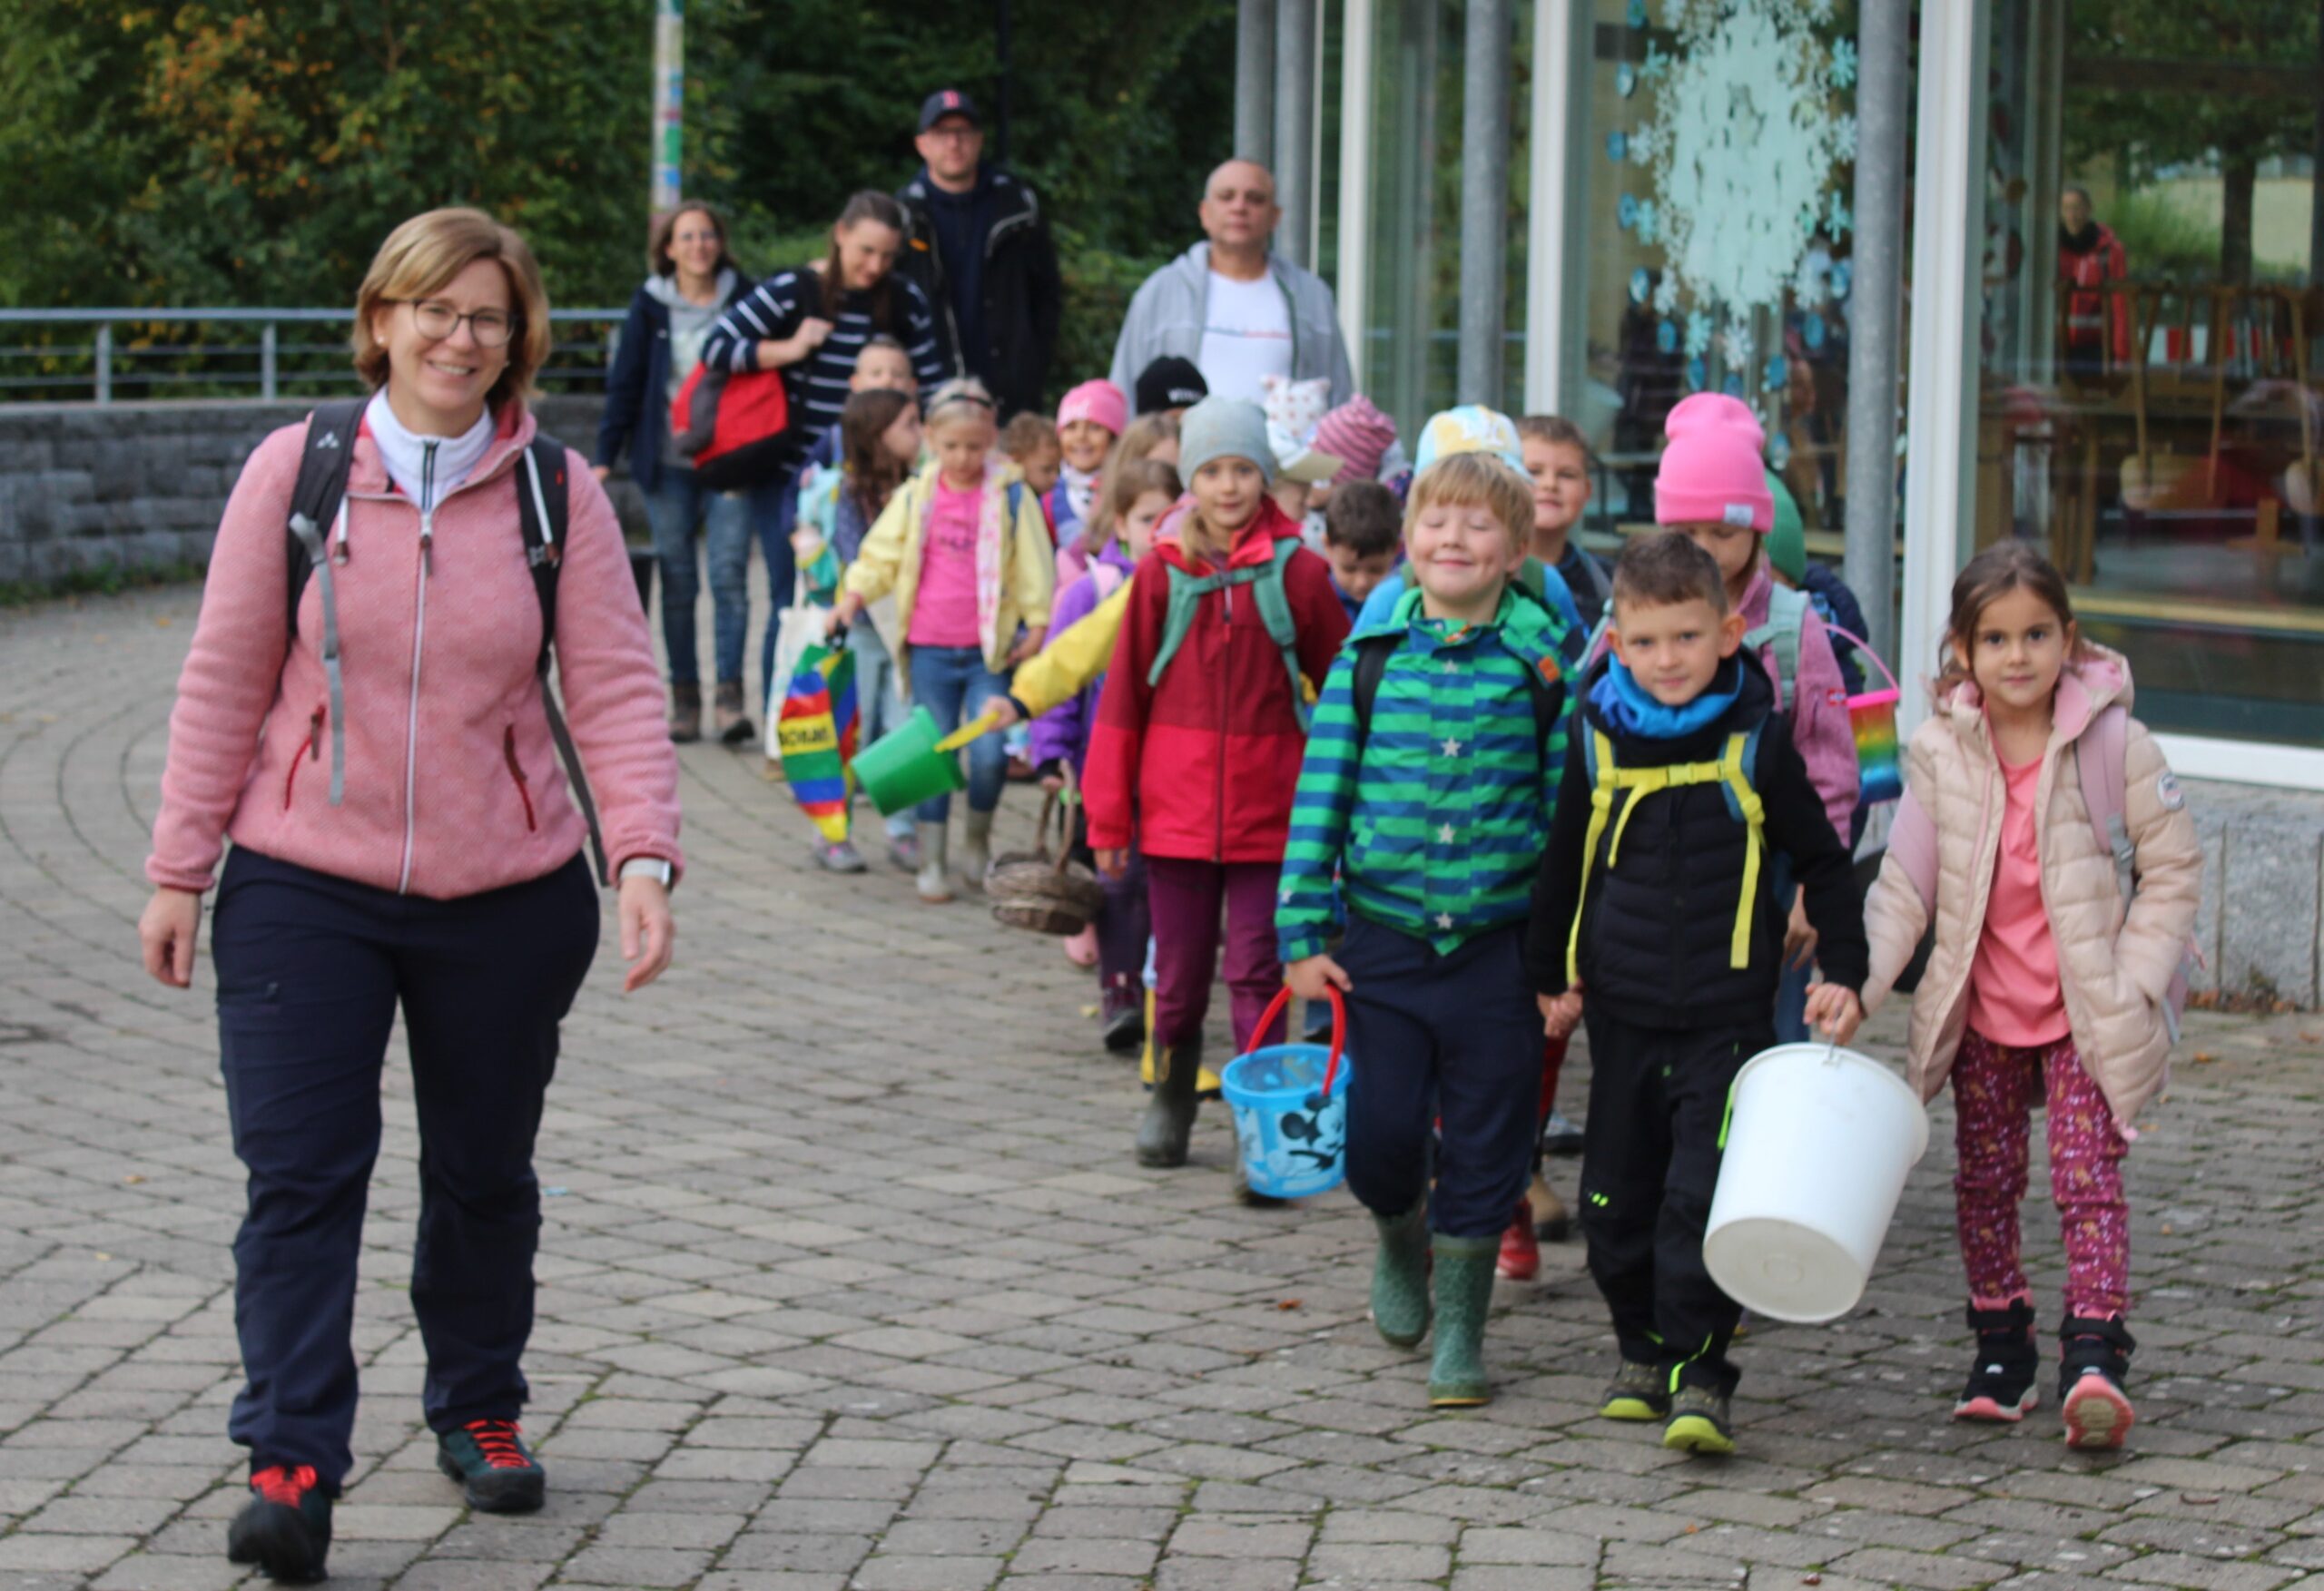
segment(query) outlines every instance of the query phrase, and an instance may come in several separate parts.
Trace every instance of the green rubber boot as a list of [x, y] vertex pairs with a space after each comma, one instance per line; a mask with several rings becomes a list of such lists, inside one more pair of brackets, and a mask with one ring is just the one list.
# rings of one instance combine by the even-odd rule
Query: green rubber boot
[[1430, 1402], [1435, 1408], [1475, 1407], [1489, 1402], [1491, 1393], [1481, 1350], [1493, 1284], [1499, 1248], [1499, 1234], [1480, 1238], [1452, 1238], [1439, 1233], [1433, 1240], [1433, 1275], [1435, 1341], [1429, 1386]]
[[1371, 1316], [1380, 1335], [1391, 1346], [1406, 1349], [1418, 1345], [1432, 1323], [1429, 1288], [1429, 1236], [1426, 1219], [1426, 1201], [1422, 1199], [1404, 1213], [1389, 1218], [1374, 1214], [1378, 1242], [1371, 1287]]
[[1183, 1166], [1187, 1160], [1191, 1132], [1198, 1108], [1197, 1085], [1203, 1046], [1198, 1037], [1172, 1047], [1155, 1046], [1155, 1075], [1149, 1104], [1137, 1131], [1135, 1146], [1137, 1162], [1144, 1167], [1170, 1168]]

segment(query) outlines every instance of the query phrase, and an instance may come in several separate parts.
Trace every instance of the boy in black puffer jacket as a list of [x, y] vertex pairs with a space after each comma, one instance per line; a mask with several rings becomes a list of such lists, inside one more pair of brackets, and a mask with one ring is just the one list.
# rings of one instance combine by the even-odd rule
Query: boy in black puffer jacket
[[1739, 1374], [1725, 1355], [1740, 1311], [1708, 1274], [1700, 1250], [1718, 1169], [1728, 1091], [1742, 1063], [1774, 1043], [1773, 1007], [1786, 926], [1769, 883], [1774, 855], [1787, 855], [1805, 891], [1826, 984], [1811, 998], [1807, 1016], [1845, 1040], [1862, 1016], [1855, 997], [1868, 966], [1861, 903], [1847, 852], [1835, 835], [1758, 663], [1741, 650], [1742, 617], [1729, 611], [1718, 564], [1683, 535], [1672, 531], [1631, 545], [1614, 570], [1612, 653], [1590, 669], [1534, 899], [1527, 961], [1551, 1036], [1569, 1032], [1586, 1009], [1592, 1067], [1580, 1203], [1590, 1270], [1612, 1313], [1622, 1361], [1600, 1411], [1610, 1419], [1665, 1421], [1664, 1445], [1698, 1453], [1733, 1451], [1728, 1405]]

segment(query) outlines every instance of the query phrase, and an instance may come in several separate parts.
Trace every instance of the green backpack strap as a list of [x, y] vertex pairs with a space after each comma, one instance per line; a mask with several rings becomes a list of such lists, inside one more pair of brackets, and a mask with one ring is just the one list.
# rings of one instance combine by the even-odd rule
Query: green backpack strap
[[1191, 629], [1201, 599], [1211, 593], [1236, 585], [1250, 585], [1262, 621], [1285, 658], [1302, 732], [1307, 729], [1311, 714], [1296, 651], [1296, 624], [1285, 590], [1285, 569], [1302, 546], [1295, 537], [1276, 540], [1270, 562], [1196, 576], [1173, 565], [1168, 566], [1169, 590], [1162, 638], [1148, 673], [1148, 686], [1157, 685]]
[[1781, 712], [1795, 696], [1802, 633], [1811, 601], [1805, 592], [1776, 584], [1771, 585], [1769, 616], [1768, 621], [1746, 633], [1742, 644], [1755, 650], [1771, 645], [1777, 670], [1777, 710]]

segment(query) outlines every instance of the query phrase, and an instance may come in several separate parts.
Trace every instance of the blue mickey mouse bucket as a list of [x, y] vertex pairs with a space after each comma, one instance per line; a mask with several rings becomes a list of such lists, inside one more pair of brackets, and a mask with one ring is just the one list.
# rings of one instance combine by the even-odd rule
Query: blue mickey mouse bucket
[[[1346, 1096], [1350, 1074], [1344, 1061], [1345, 1015], [1339, 989], [1326, 988], [1334, 1018], [1330, 1046], [1299, 1043], [1264, 1046], [1236, 1057], [1221, 1075], [1222, 1095], [1232, 1110], [1246, 1183], [1256, 1193], [1283, 1200], [1312, 1196], [1335, 1188], [1344, 1178]], [[1280, 992], [1253, 1030], [1264, 1035], [1287, 1006], [1292, 993], [1287, 987]]]

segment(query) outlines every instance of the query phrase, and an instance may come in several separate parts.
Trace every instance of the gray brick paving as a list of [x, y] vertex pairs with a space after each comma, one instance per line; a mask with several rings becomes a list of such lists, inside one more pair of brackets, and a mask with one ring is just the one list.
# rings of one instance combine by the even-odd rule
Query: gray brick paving
[[[1829, 1329], [1758, 1327], [1743, 1350], [1742, 1456], [1690, 1463], [1590, 1412], [1612, 1346], [1575, 1245], [1550, 1251], [1540, 1282], [1501, 1285], [1491, 1347], [1501, 1394], [1489, 1409], [1447, 1418], [1425, 1408], [1423, 1361], [1381, 1346], [1362, 1317], [1369, 1225], [1344, 1193], [1291, 1210], [1246, 1211], [1229, 1197], [1224, 1125], [1206, 1110], [1188, 1172], [1140, 1172], [1126, 1152], [1138, 1096], [1130, 1069], [1097, 1049], [1089, 990], [1049, 945], [998, 929], [976, 908], [921, 908], [899, 874], [832, 879], [807, 865], [801, 820], [748, 758], [702, 746], [684, 752], [688, 850], [677, 967], [653, 991], [622, 999], [610, 941], [573, 1017], [542, 1140], [547, 1218], [529, 1425], [553, 1476], [550, 1507], [531, 1519], [469, 1516], [436, 1472], [416, 1404], [422, 1358], [406, 1293], [416, 1152], [409, 1079], [391, 1063], [356, 1333], [367, 1392], [332, 1562], [335, 1584], [399, 1587], [696, 1586], [724, 1591], [1564, 1591], [1570, 1587], [2324, 1587], [2324, 1241], [2311, 1217], [2324, 1117], [2324, 1017], [2197, 1017], [2175, 1081], [2132, 1158], [2141, 1423], [2128, 1456], [2069, 1455], [2046, 1409], [2017, 1430], [1955, 1427], [1944, 1417], [1962, 1364], [1945, 1106], [1863, 1308]], [[221, 1550], [241, 1467], [222, 1429], [236, 1376], [228, 1247], [240, 1203], [206, 1001], [143, 982], [131, 937], [173, 679], [196, 604], [175, 590], [0, 614], [0, 1587], [211, 1588], [241, 1584]], [[2054, 1232], [2038, 1198], [2027, 1223], [2045, 1313], [2060, 1271]], [[1003, 832], [1030, 826], [1018, 791]]]

